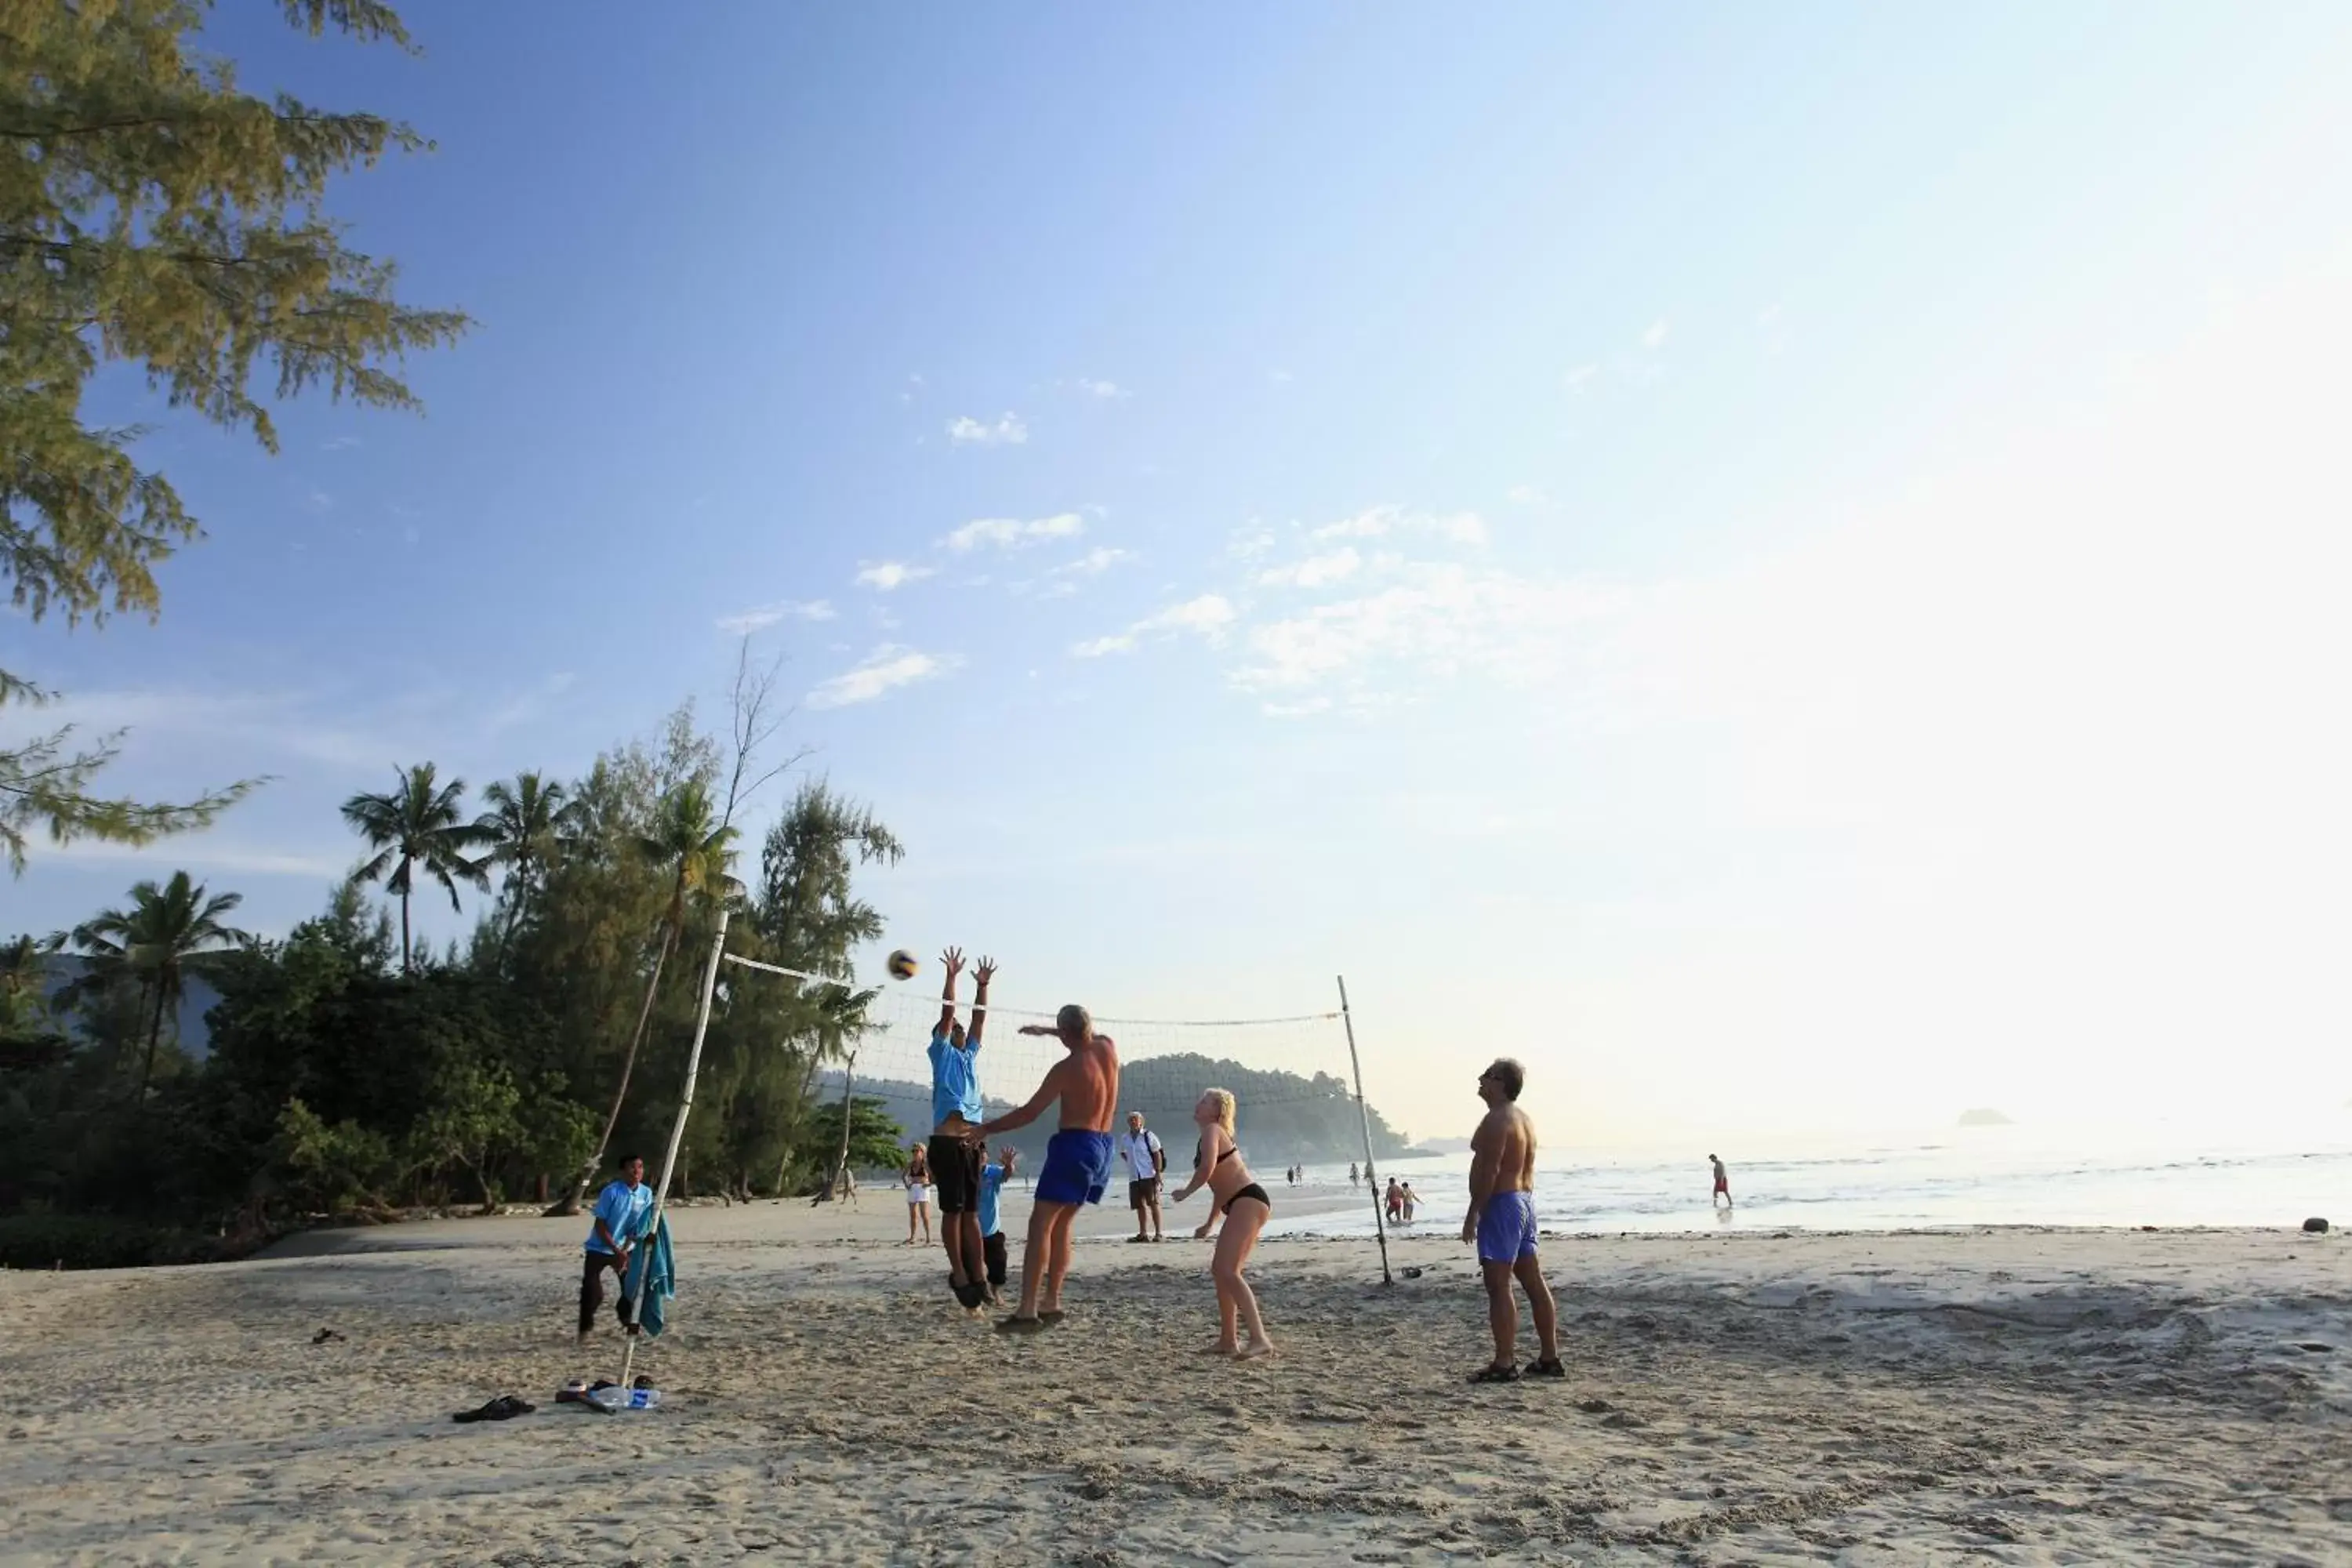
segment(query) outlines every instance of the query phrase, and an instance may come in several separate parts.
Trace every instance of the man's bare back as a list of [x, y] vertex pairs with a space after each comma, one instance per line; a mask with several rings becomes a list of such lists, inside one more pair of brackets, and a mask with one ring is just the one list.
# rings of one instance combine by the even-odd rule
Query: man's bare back
[[1492, 1107], [1476, 1130], [1472, 1140], [1473, 1155], [1486, 1155], [1491, 1163], [1494, 1193], [1532, 1192], [1537, 1142], [1531, 1120], [1513, 1102]]
[[1056, 1089], [1060, 1105], [1058, 1126], [1063, 1131], [1109, 1131], [1118, 1102], [1119, 1063], [1112, 1039], [1097, 1035], [1072, 1049], [1068, 1057], [1047, 1072], [1047, 1087]]

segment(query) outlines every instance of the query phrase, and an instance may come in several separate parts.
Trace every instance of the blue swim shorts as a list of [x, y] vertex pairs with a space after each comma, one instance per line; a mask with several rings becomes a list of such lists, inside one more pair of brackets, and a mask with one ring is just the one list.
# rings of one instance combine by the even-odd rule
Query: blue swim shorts
[[1114, 1143], [1110, 1132], [1065, 1129], [1054, 1134], [1049, 1142], [1044, 1164], [1034, 1190], [1034, 1202], [1098, 1205], [1109, 1182], [1114, 1159]]
[[1477, 1251], [1482, 1263], [1512, 1263], [1538, 1255], [1538, 1229], [1536, 1211], [1531, 1193], [1518, 1191], [1492, 1194], [1481, 1214], [1477, 1228]]

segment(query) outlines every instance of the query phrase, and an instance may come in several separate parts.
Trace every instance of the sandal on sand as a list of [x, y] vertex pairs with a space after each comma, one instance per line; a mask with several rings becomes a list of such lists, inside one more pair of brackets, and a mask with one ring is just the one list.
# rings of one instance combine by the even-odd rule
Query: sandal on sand
[[1016, 1315], [999, 1320], [995, 1326], [998, 1331], [1017, 1334], [1034, 1333], [1043, 1330], [1048, 1325], [1040, 1318], [1024, 1318]]
[[1538, 1359], [1525, 1367], [1525, 1375], [1555, 1378], [1564, 1378], [1568, 1375], [1563, 1363], [1558, 1358]]
[[535, 1406], [514, 1396], [501, 1395], [474, 1410], [456, 1413], [451, 1419], [458, 1423], [472, 1423], [485, 1421], [501, 1421], [535, 1411]]
[[1472, 1375], [1469, 1381], [1475, 1384], [1512, 1383], [1521, 1380], [1522, 1374], [1517, 1366], [1497, 1366], [1489, 1364]]

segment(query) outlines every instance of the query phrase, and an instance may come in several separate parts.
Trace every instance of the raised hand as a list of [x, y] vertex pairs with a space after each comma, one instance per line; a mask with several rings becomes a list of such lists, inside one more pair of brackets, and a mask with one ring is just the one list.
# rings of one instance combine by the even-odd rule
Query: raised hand
[[997, 968], [996, 961], [990, 957], [984, 956], [979, 960], [975, 972], [977, 984], [983, 988], [989, 984]]
[[941, 961], [950, 980], [960, 974], [964, 965], [964, 959], [960, 947], [949, 947], [942, 952]]

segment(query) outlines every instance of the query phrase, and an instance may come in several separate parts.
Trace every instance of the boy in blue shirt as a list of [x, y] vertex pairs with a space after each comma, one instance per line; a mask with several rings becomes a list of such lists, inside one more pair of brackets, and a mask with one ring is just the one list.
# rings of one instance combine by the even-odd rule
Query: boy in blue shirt
[[[586, 1344], [603, 1298], [602, 1276], [610, 1268], [620, 1280], [625, 1280], [631, 1246], [641, 1237], [650, 1217], [654, 1194], [644, 1181], [644, 1161], [633, 1153], [617, 1161], [617, 1177], [601, 1191], [593, 1207], [591, 1231], [583, 1245], [583, 1266], [579, 1305], [579, 1343]], [[637, 1331], [628, 1317], [628, 1300], [616, 1283], [616, 1313], [625, 1331]]]
[[999, 1203], [1001, 1187], [1013, 1171], [1018, 1151], [1008, 1143], [1000, 1147], [997, 1161], [987, 1164], [982, 1170], [977, 1207], [978, 1218], [982, 1236], [988, 1287], [986, 1300], [990, 1305], [1004, 1305], [1000, 1292], [1008, 1277], [1006, 1241], [1000, 1224]]
[[949, 948], [941, 956], [946, 973], [940, 1016], [927, 1049], [932, 1074], [933, 1130], [927, 1150], [950, 1270], [951, 1289], [967, 1312], [975, 1313], [990, 1294], [984, 1281], [985, 1251], [977, 1208], [983, 1151], [965, 1139], [984, 1115], [975, 1064], [986, 1020], [986, 996], [995, 968], [992, 959], [983, 957], [977, 964], [972, 1021], [968, 1031], [956, 1019], [956, 988], [964, 960], [960, 948]]

